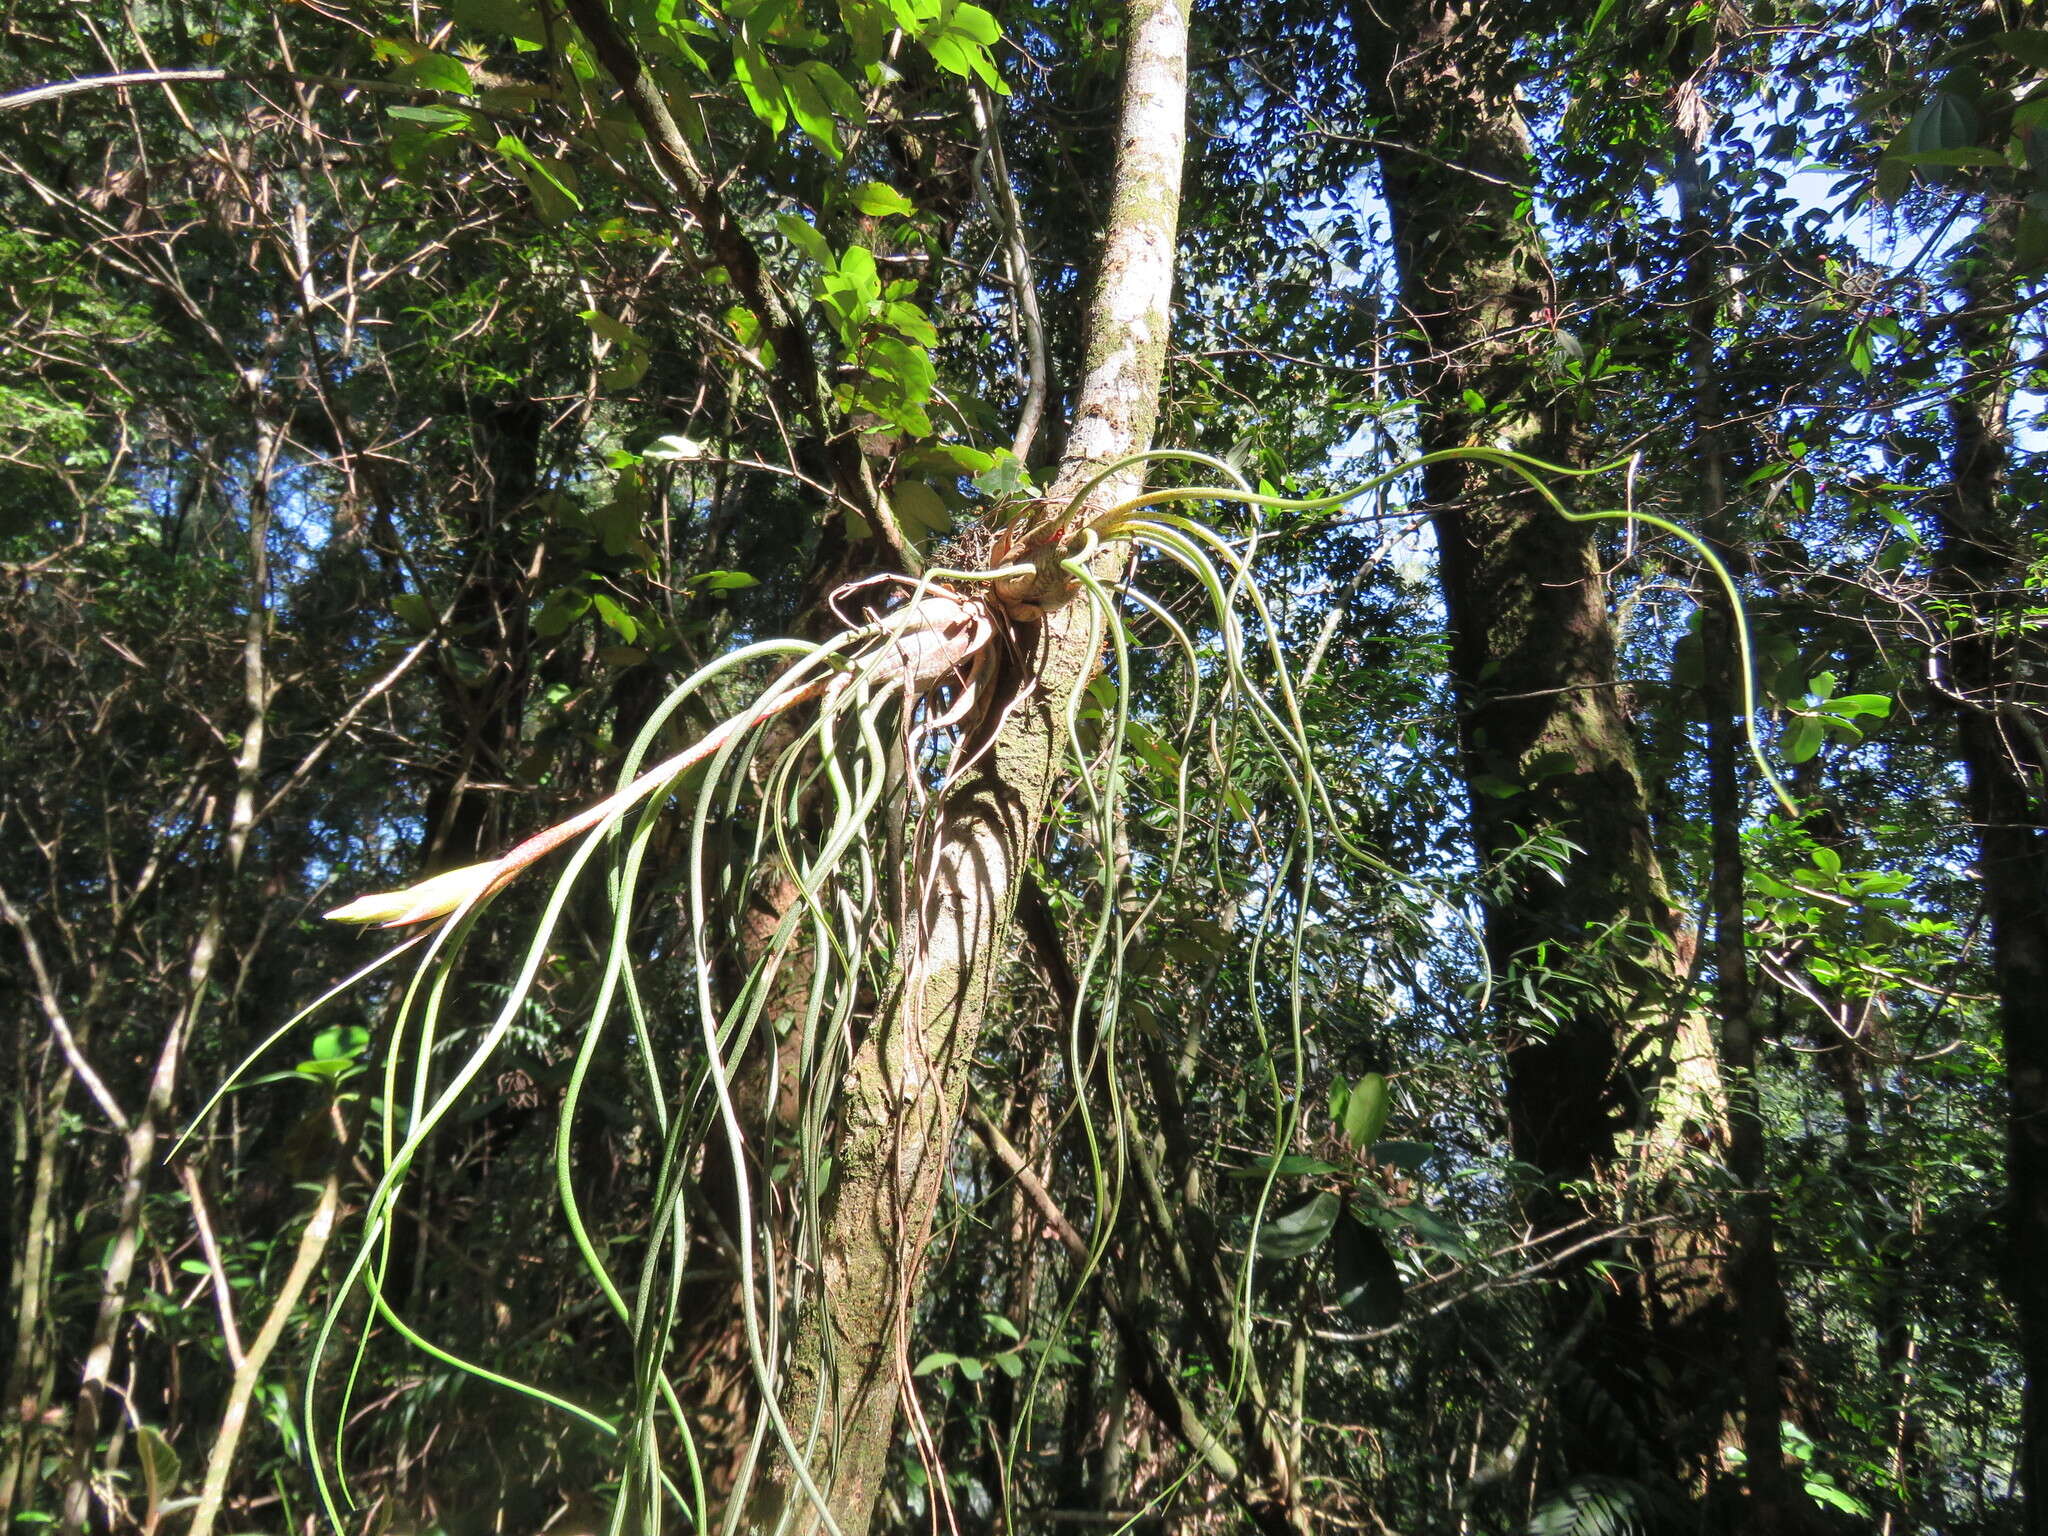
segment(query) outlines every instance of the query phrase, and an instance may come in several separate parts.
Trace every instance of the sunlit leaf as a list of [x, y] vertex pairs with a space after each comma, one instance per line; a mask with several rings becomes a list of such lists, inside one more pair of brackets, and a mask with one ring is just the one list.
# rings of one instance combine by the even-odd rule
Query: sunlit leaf
[[870, 182], [857, 187], [853, 194], [854, 205], [861, 213], [871, 216], [910, 216], [916, 213], [915, 205], [898, 191], [884, 183]]
[[1347, 1097], [1342, 1124], [1343, 1136], [1355, 1148], [1364, 1149], [1374, 1141], [1384, 1127], [1391, 1111], [1391, 1098], [1386, 1079], [1378, 1073], [1366, 1073], [1352, 1085]]

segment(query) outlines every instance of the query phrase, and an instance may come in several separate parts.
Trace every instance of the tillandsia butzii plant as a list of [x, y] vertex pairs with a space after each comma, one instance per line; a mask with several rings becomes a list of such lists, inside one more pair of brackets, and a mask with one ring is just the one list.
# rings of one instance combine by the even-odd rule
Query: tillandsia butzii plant
[[[1363, 865], [1419, 905], [1438, 896], [1367, 846], [1333, 805], [1304, 716], [1295, 662], [1259, 572], [1268, 512], [1289, 514], [1289, 536], [1440, 459], [1473, 459], [1526, 482], [1556, 516], [1581, 521], [1632, 514], [1568, 511], [1552, 484], [1577, 475], [1500, 448], [1471, 446], [1421, 458], [1337, 495], [1296, 501], [1251, 486], [1222, 459], [1151, 446], [1165, 361], [1186, 114], [1187, 8], [1170, 0], [1135, 0], [1128, 19], [1112, 212], [1099, 255], [1062, 465], [1049, 493], [998, 505], [966, 557], [925, 565], [869, 497], [902, 568], [840, 590], [846, 621], [824, 639], [757, 640], [704, 665], [655, 707], [620, 766], [616, 793], [495, 859], [341, 907], [337, 920], [423, 930], [388, 955], [418, 956], [387, 1026], [372, 1152], [375, 1176], [352, 1251], [314, 1338], [301, 1402], [309, 1459], [327, 1515], [341, 1525], [354, 1386], [378, 1325], [445, 1366], [557, 1410], [615, 1445], [608, 1531], [654, 1534], [678, 1516], [693, 1530], [865, 1531], [903, 1419], [929, 1472], [940, 1452], [919, 1411], [906, 1347], [921, 1249], [944, 1183], [977, 1037], [992, 1008], [1012, 906], [1031, 864], [1055, 841], [1096, 855], [1069, 942], [1076, 982], [1063, 1003], [1067, 1083], [1103, 1083], [1101, 1104], [1075, 1089], [1066, 1107], [1091, 1171], [1094, 1223], [1069, 1295], [1076, 1301], [1111, 1242], [1130, 1149], [1115, 1071], [1131, 948], [1155, 909], [1117, 874], [1141, 716], [1156, 747], [1146, 779], [1155, 893], [1196, 862], [1222, 887], [1223, 825], [1258, 818], [1263, 892], [1233, 920], [1243, 998], [1270, 1106], [1251, 1232], [1231, 1281], [1224, 1395], [1248, 1394], [1258, 1230], [1299, 1123], [1306, 1040], [1303, 956], [1318, 880], [1339, 863]], [[631, 1376], [596, 1407], [459, 1357], [412, 1325], [390, 1283], [401, 1197], [524, 1014], [584, 876], [602, 880], [603, 952], [556, 1114], [553, 1154], [562, 1219], [595, 1288], [630, 1341]], [[798, 369], [809, 333], [761, 279], [761, 266], [658, 86], [597, 0], [566, 6], [635, 117], [656, 167], [771, 339], [781, 369]], [[672, 1355], [693, 1245], [709, 1233], [733, 1267], [749, 1390], [742, 1441], [709, 1477]], [[574, 1151], [593, 1066], [614, 1041], [658, 1150], [644, 1222], [630, 1253], [595, 1240], [578, 1202]], [[465, 947], [498, 893], [554, 852], [565, 855], [515, 962], [489, 965], [500, 1000], [484, 1023], [450, 1018]], [[994, 86], [988, 12], [904, 1], [895, 23]], [[692, 1049], [663, 1058], [636, 977], [655, 962], [685, 975]], [[647, 766], [685, 705], [714, 720], [688, 747]], [[648, 886], [673, 890], [681, 928], [650, 939]], [[1050, 1351], [1040, 1353], [1005, 1451], [1016, 1457]], [[834, 280], [868, 293], [874, 258], [847, 250]], [[776, 896], [737, 935], [735, 908], [762, 889]], [[801, 407], [820, 430], [843, 434], [839, 407]], [[847, 320], [847, 356], [884, 343]], [[682, 824], [680, 857], [655, 834], [671, 814]], [[716, 1209], [702, 1186], [714, 1163], [723, 1170]], [[880, 291], [836, 312], [873, 312]]]
[[[728, 1144], [739, 1212], [732, 1231], [759, 1424], [726, 1516], [735, 1519], [768, 1453], [824, 1528], [836, 1530], [814, 1468], [831, 1428], [822, 1389], [801, 1419], [789, 1412], [795, 1317], [830, 1314], [834, 1298], [820, 1238], [836, 1102], [859, 1036], [947, 958], [929, 947], [938, 822], [1022, 710], [1045, 706], [1062, 722], [1075, 831], [1113, 847], [1125, 801], [1140, 631], [1178, 658], [1166, 881], [1190, 851], [1195, 812], [1230, 803], [1233, 780], [1255, 752], [1287, 802], [1285, 846], [1270, 855], [1292, 887], [1245, 920], [1249, 990], [1276, 973], [1290, 996], [1289, 1039], [1267, 1051], [1273, 1148], [1257, 1210], [1263, 1215], [1302, 1097], [1276, 1062], [1302, 1062], [1301, 944], [1318, 866], [1334, 859], [1373, 869], [1424, 903], [1438, 896], [1350, 835], [1322, 785], [1284, 639], [1256, 573], [1264, 512], [1287, 511], [1297, 528], [1442, 458], [1478, 459], [1526, 481], [1562, 519], [1642, 521], [1690, 544], [1734, 593], [1715, 555], [1678, 527], [1632, 511], [1572, 512], [1551, 483], [1585, 475], [1498, 449], [1464, 448], [1407, 463], [1344, 493], [1301, 501], [1251, 489], [1229, 464], [1199, 453], [1159, 449], [1112, 463], [1068, 498], [1019, 500], [995, 510], [982, 563], [867, 579], [838, 594], [881, 615], [821, 641], [769, 640], [741, 646], [690, 676], [653, 712], [623, 763], [617, 792], [494, 859], [335, 909], [333, 921], [425, 930], [364, 970], [419, 950], [383, 1059], [380, 1175], [363, 1211], [360, 1239], [321, 1326], [303, 1402], [315, 1474], [333, 1517], [349, 1392], [333, 1407], [320, 1388], [342, 1315], [359, 1294], [389, 1328], [440, 1362], [558, 1409], [620, 1444], [622, 1480], [612, 1530], [655, 1530], [668, 1507], [702, 1530], [716, 1521], [680, 1391], [665, 1366], [691, 1227], [693, 1172], [713, 1138]], [[516, 1024], [577, 882], [595, 867], [603, 874], [611, 937], [554, 1130], [562, 1215], [594, 1284], [631, 1338], [636, 1372], [625, 1410], [609, 1416], [456, 1356], [414, 1330], [386, 1295], [394, 1212], [410, 1174]], [[588, 1233], [571, 1178], [574, 1128], [590, 1068], [621, 1010], [662, 1146], [638, 1274], [621, 1277]], [[634, 975], [632, 921], [657, 825], [673, 804], [689, 828], [682, 887], [701, 1050], [683, 1064], [656, 1060]], [[569, 850], [494, 1018], [451, 1070], [443, 1070], [444, 1006], [457, 960], [494, 896], [551, 852]], [[1104, 879], [1085, 925], [1069, 1052], [1114, 1052], [1124, 959], [1151, 912]], [[747, 1122], [734, 1081], [749, 1051], [776, 1051], [778, 1031], [796, 1040], [793, 1059], [772, 1071], [769, 1112], [795, 1131], [798, 1207], [777, 1224], [761, 1219], [743, 1148], [763, 1128]], [[790, 895], [738, 984], [719, 985], [721, 892], [766, 870], [781, 876]], [[1052, 614], [1083, 611], [1087, 667], [1065, 698], [1035, 701], [1017, 689], [1015, 663]], [[766, 667], [750, 698], [677, 754], [641, 765], [682, 705]], [[1101, 1210], [1112, 1215], [1122, 1186], [1122, 1115], [1097, 1128], [1076, 1096]], [[1221, 483], [1157, 488], [1086, 513], [1102, 484], [1167, 465], [1219, 474]], [[1138, 580], [1152, 561], [1181, 573], [1204, 595], [1201, 623], [1190, 627]], [[1257, 1243], [1247, 1244], [1234, 1295], [1244, 1337]], [[1191, 515], [1200, 505], [1243, 508], [1237, 532]], [[715, 827], [729, 849], [743, 826], [738, 873], [713, 851]], [[830, 1378], [829, 1343], [803, 1368]]]

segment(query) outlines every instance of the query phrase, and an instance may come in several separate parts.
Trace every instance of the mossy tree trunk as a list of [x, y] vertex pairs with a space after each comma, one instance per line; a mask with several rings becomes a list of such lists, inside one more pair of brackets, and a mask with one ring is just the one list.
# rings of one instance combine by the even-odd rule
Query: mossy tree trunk
[[[1563, 520], [1525, 483], [1472, 462], [1432, 464], [1421, 479], [1438, 546], [1472, 836], [1491, 883], [1484, 938], [1497, 983], [1512, 1150], [1542, 1174], [1531, 1215], [1558, 1238], [1564, 1275], [1614, 1252], [1582, 1242], [1606, 1203], [1582, 1191], [1633, 1184], [1637, 1205], [1688, 1140], [1725, 1135], [1712, 1032], [1686, 999], [1691, 942], [1664, 886], [1624, 699], [1598, 552], [1590, 527]], [[1491, 0], [1352, 6], [1362, 86], [1386, 128], [1379, 163], [1398, 271], [1423, 450], [1499, 445], [1557, 464], [1573, 459], [1572, 401], [1553, 367], [1555, 292], [1531, 201], [1537, 170], [1515, 99], [1516, 40], [1527, 28], [1523, 11]], [[1602, 1445], [1587, 1435], [1564, 1447], [1567, 1472], [1656, 1478], [1668, 1473], [1697, 1489], [1711, 1473], [1719, 1446], [1729, 1315], [1716, 1231], [1693, 1230], [1642, 1242], [1636, 1253], [1650, 1279], [1605, 1296], [1589, 1282], [1560, 1297], [1556, 1325], [1594, 1389], [1622, 1403], [1637, 1443]], [[1650, 1361], [1671, 1387], [1651, 1385]]]

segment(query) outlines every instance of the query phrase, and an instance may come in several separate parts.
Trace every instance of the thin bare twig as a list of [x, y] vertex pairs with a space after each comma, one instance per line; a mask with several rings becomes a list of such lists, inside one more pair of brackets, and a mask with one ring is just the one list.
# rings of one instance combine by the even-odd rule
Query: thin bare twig
[[232, 1291], [218, 1248], [197, 1171], [188, 1163], [179, 1165], [179, 1175], [188, 1196], [202, 1254], [208, 1270], [222, 1327], [223, 1339], [231, 1364], [237, 1372], [242, 1368], [245, 1355], [234, 1312]]
[[117, 1130], [126, 1135], [130, 1121], [100, 1077], [85, 1058], [65, 1016], [55, 985], [46, 965], [39, 944], [25, 916], [14, 906], [4, 889], [0, 887], [0, 916], [17, 930], [36, 986], [38, 1001], [67, 1063]]

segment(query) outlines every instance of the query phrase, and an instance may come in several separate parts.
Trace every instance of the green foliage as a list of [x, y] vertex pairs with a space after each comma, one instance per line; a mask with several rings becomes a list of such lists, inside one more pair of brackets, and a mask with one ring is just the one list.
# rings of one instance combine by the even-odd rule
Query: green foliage
[[[1033, 516], [1079, 372], [1126, 17], [1116, 8], [619, 4], [613, 11], [718, 197], [691, 204], [575, 20], [555, 4], [463, 0], [422, 9], [145, 5], [112, 18], [35, 4], [14, 16], [8, 89], [123, 71], [220, 66], [233, 78], [80, 92], [7, 111], [0, 267], [0, 828], [13, 1163], [0, 1505], [24, 1530], [54, 1525], [78, 1481], [97, 1529], [170, 1529], [195, 1506], [241, 1354], [270, 1317], [330, 1171], [347, 1219], [278, 1323], [227, 1483], [226, 1529], [303, 1526], [314, 1460], [352, 1471], [352, 1529], [601, 1529], [654, 1508], [704, 1521], [782, 1434], [759, 1407], [820, 1276], [819, 1205], [849, 1176], [832, 1095], [902, 949], [887, 871], [915, 844], [959, 740], [876, 685], [677, 782], [691, 815], [625, 819], [560, 897], [511, 886], [427, 999], [312, 916], [342, 898], [493, 856], [607, 792], [634, 744], [663, 758], [761, 696], [773, 633], [823, 645], [908, 581], [827, 596], [897, 558], [976, 570], [991, 538]], [[1598, 495], [1689, 530], [1701, 499], [1673, 119], [1688, 101], [1720, 272], [1709, 330], [1727, 455], [1725, 547], [1755, 629], [1757, 716], [1792, 809], [1747, 774], [1741, 820], [1762, 1121], [1798, 1399], [1784, 1427], [1798, 1492], [1845, 1520], [1941, 1531], [2012, 1525], [2020, 1363], [1995, 1237], [2007, 1207], [2000, 1011], [1957, 726], [1982, 700], [1956, 658], [2033, 647], [2042, 604], [2034, 274], [2044, 266], [2040, 31], [1934, 7], [1805, 8], [1767, 26], [1481, 5], [1441, 58], [1510, 57], [1536, 158], [1485, 174], [1544, 212], [1543, 311], [1506, 314], [1516, 379], [1420, 399], [1417, 318], [1395, 301], [1380, 152], [1460, 164], [1456, 142], [1403, 145], [1326, 7], [1204, 12], [1163, 440], [1202, 449], [1272, 495], [1252, 517], [1165, 501], [1133, 585], [1094, 592], [1107, 667], [1066, 719], [1073, 759], [1033, 867], [1055, 941], [1018, 943], [968, 1089], [1082, 1244], [1075, 1254], [1020, 1175], [963, 1137], [900, 1344], [906, 1398], [876, 1529], [1086, 1510], [1236, 1530], [1274, 1466], [1310, 1522], [1410, 1530], [1737, 1530], [1746, 1474], [1715, 1421], [1680, 1504], [1667, 1407], [1727, 1411], [1726, 1352], [1660, 1355], [1631, 1330], [1647, 1279], [1677, 1267], [1710, 1293], [1736, 1181], [1711, 1114], [1666, 1124], [1632, 1068], [1671, 1049], [1656, 1023], [1715, 998], [1691, 936], [1604, 927], [1513, 957], [1485, 953], [1486, 904], [1562, 888], [1585, 868], [1586, 839], [1533, 826], [1518, 852], [1482, 867], [1467, 837], [1473, 797], [1529, 819], [1569, 762], [1474, 770], [1413, 475], [1339, 511], [1314, 495], [1405, 463], [1430, 409], [1507, 431], [1532, 407], [1571, 423], [1582, 465], [1637, 456]], [[1659, 857], [1677, 910], [1705, 909], [1711, 863], [1699, 553], [1652, 522], [1609, 520], [1597, 540]], [[1543, 1106], [1616, 1126], [1640, 1160], [1559, 1172], [1517, 1159], [1509, 1061], [1583, 1013], [1622, 1018], [1632, 1050], [1593, 1096]], [[2009, 433], [1993, 576], [1949, 579], [1960, 414], [1990, 380]], [[1040, 367], [1052, 397], [1037, 447], [1011, 452], [1016, 409]], [[96, 1410], [77, 1391], [103, 1306], [113, 1375]], [[1637, 997], [1641, 957], [1678, 950], [1684, 990]], [[1044, 362], [1016, 311], [1020, 240], [1039, 289]], [[2026, 682], [1995, 701], [2019, 744], [2041, 705]], [[158, 1134], [131, 1209], [124, 1123]], [[1629, 1370], [1588, 1372], [1568, 1341], [1616, 1341]], [[1177, 1397], [1132, 1399], [1149, 1340]], [[166, 1162], [165, 1149], [255, 1051], [241, 1078]], [[504, 936], [545, 919], [552, 946], [523, 957]], [[353, 971], [359, 989], [271, 1033]], [[1590, 1225], [1544, 1238], [1561, 1195]], [[881, 831], [834, 846], [864, 805]]]

